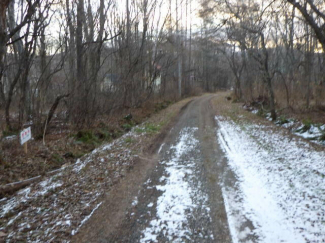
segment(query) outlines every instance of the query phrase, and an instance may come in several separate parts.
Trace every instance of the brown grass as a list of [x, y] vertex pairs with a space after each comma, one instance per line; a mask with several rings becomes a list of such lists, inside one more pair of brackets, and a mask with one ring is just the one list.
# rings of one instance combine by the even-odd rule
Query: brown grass
[[[148, 103], [139, 108], [120, 110], [116, 111], [109, 116], [103, 116], [99, 117], [87, 128], [80, 131], [76, 130], [69, 130], [72, 128], [62, 120], [54, 119], [49, 128], [49, 134], [46, 134], [44, 146], [42, 139], [29, 140], [28, 145], [28, 154], [24, 154], [23, 147], [19, 144], [18, 137], [12, 140], [0, 139], [0, 185], [31, 178], [59, 168], [64, 165], [75, 163], [77, 159], [85, 154], [90, 152], [101, 144], [109, 141], [120, 136], [129, 130], [132, 126], [149, 120], [153, 123], [159, 124], [162, 127], [172, 119], [180, 109], [179, 107], [190, 99], [185, 99], [173, 105], [169, 102]], [[101, 139], [96, 138], [84, 141], [80, 141], [75, 135], [81, 132], [98, 135], [105, 134], [109, 134], [110, 137]], [[128, 114], [132, 114], [132, 120], [130, 121], [123, 119]]]

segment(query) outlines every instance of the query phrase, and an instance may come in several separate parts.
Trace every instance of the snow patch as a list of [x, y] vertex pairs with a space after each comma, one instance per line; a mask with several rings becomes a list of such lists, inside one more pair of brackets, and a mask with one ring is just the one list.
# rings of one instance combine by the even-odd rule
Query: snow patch
[[162, 143], [158, 151], [158, 153], [159, 155], [164, 145], [164, 143]]
[[[184, 239], [191, 240], [190, 236], [191, 234], [188, 224], [187, 213], [193, 211], [197, 206], [193, 201], [193, 195], [196, 188], [193, 188], [186, 179], [187, 176], [193, 174], [195, 163], [193, 160], [188, 160], [186, 165], [179, 163], [181, 156], [195, 149], [198, 144], [198, 140], [194, 138], [194, 132], [198, 130], [198, 128], [184, 128], [180, 134], [179, 142], [175, 146], [171, 146], [170, 151], [172, 157], [170, 161], [161, 161], [166, 167], [166, 172], [167, 176], [162, 176], [164, 183], [155, 187], [164, 193], [158, 198], [156, 210], [157, 211], [156, 218], [151, 221], [149, 225], [142, 233], [144, 235], [140, 242], [156, 242], [160, 232], [163, 232], [164, 236], [168, 238], [169, 241], [178, 242], [184, 242]], [[154, 203], [150, 203], [147, 207], [152, 207]], [[208, 206], [204, 209], [209, 212]], [[173, 238], [177, 235], [177, 239]]]
[[74, 230], [72, 230], [71, 235], [75, 235], [86, 222], [93, 214], [99, 207], [102, 203], [103, 202], [101, 202], [97, 204], [90, 214], [83, 219], [78, 227]]
[[246, 125], [247, 129], [243, 130], [240, 126], [221, 117], [215, 117], [220, 128], [217, 132], [219, 142], [227, 157], [230, 168], [234, 171], [238, 178], [238, 192], [223, 185], [223, 191], [230, 229], [234, 242], [238, 242], [250, 232], [246, 228], [244, 233], [239, 227], [243, 221], [237, 213], [241, 211], [255, 226], [254, 232], [259, 238], [260, 242], [320, 242], [325, 239], [325, 191], [324, 187], [325, 181], [325, 152], [312, 151], [308, 144], [299, 140], [291, 140], [281, 134], [269, 132], [265, 127], [254, 125]]
[[138, 203], [138, 198], [136, 196], [132, 203], [132, 206], [135, 207]]

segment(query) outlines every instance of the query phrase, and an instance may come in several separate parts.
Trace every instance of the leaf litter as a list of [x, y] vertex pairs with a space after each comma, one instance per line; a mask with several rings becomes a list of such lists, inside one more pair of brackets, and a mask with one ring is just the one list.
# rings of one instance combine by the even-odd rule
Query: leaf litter
[[[139, 134], [133, 130], [109, 144], [103, 145], [89, 154], [82, 157], [73, 165], [62, 167], [61, 171], [55, 175], [50, 177], [46, 177], [40, 182], [31, 185], [11, 196], [0, 200], [0, 230], [6, 237], [7, 242], [27, 241], [40, 242], [50, 242], [54, 241], [69, 242], [72, 235], [76, 234], [81, 227], [101, 205], [103, 197], [110, 187], [119, 181], [136, 162], [137, 157], [136, 153], [140, 148], [139, 144], [146, 135], [146, 132]], [[132, 143], [126, 143], [126, 140], [132, 140]]]

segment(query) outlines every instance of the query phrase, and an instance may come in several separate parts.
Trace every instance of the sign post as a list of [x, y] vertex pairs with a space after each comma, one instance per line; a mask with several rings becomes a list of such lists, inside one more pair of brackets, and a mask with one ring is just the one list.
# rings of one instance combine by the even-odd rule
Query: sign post
[[24, 151], [26, 155], [28, 153], [28, 149], [27, 142], [25, 142], [24, 145]]
[[21, 131], [20, 136], [20, 141], [21, 145], [24, 145], [24, 151], [27, 155], [28, 150], [27, 143], [31, 138], [31, 127], [29, 127]]

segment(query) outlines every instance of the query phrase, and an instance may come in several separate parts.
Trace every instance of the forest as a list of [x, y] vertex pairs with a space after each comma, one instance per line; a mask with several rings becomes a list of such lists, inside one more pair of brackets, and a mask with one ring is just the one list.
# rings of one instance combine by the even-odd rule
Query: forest
[[265, 0], [261, 1], [245, 0], [240, 1], [222, 0], [171, 0], [167, 1], [151, 0], [100, 1], [42, 0], [5, 0], [1, 2], [0, 37], [0, 99], [3, 131], [19, 130], [27, 123], [33, 124], [36, 134], [43, 134], [45, 128], [54, 116], [61, 115], [69, 124], [79, 128], [91, 125], [98, 116], [133, 107], [141, 107], [146, 103], [156, 100], [175, 100], [201, 92], [213, 92], [219, 89], [233, 89], [235, 99], [249, 101], [259, 97], [267, 99], [272, 118], [276, 120], [276, 108], [307, 109], [314, 107], [323, 109], [324, 86], [325, 14], [323, 1], [306, 0], [296, 1]]
[[13, 242], [76, 242], [242, 242], [319, 242], [325, 239], [324, 227], [325, 131], [325, 0], [0, 0], [0, 241]]
[[[4, 138], [13, 139], [22, 129], [31, 126], [34, 139], [46, 147], [46, 135], [49, 141], [73, 137], [80, 140], [116, 138], [154, 112], [167, 106], [171, 103], [190, 96], [230, 89], [232, 102], [242, 102], [247, 106], [256, 105], [264, 113], [269, 113], [272, 120], [279, 118], [279, 110], [297, 114], [312, 112], [314, 118], [324, 113], [325, 73], [325, 6], [322, 0], [265, 0], [261, 1], [247, 0], [236, 1], [230, 0], [126, 0], [122, 1], [112, 0], [2, 0], [0, 6], [0, 112], [2, 147], [0, 155], [1, 162], [14, 154], [12, 144], [6, 144]], [[95, 135], [90, 130], [95, 127], [105, 131]], [[53, 160], [62, 161], [61, 154]]]

